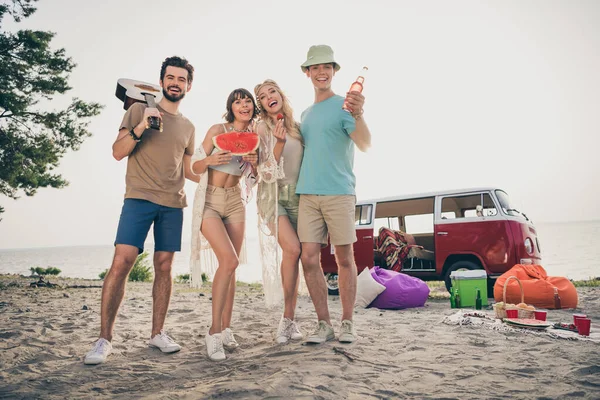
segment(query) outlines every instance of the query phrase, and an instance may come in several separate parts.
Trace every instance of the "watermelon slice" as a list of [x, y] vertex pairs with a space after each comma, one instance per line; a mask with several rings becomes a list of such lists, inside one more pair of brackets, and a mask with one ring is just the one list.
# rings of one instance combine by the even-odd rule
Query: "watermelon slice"
[[223, 151], [230, 151], [232, 155], [239, 156], [246, 155], [256, 150], [259, 145], [259, 137], [257, 133], [253, 132], [234, 132], [223, 133], [213, 137], [213, 143], [216, 148]]

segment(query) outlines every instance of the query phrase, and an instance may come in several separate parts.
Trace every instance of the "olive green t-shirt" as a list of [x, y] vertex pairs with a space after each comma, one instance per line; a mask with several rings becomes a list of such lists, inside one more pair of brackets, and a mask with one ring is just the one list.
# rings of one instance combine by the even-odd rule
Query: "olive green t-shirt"
[[[157, 105], [158, 110], [163, 113], [163, 132], [147, 128], [143, 133], [139, 142], [129, 156], [127, 165], [125, 198], [142, 199], [164, 206], [178, 208], [183, 208], [187, 206], [186, 197], [184, 190], [185, 177], [183, 159], [184, 154], [193, 155], [195, 143], [195, 129], [193, 124], [180, 113], [172, 115]], [[142, 119], [147, 105], [143, 103], [134, 103], [127, 111], [119, 128], [130, 130], [137, 126]]]

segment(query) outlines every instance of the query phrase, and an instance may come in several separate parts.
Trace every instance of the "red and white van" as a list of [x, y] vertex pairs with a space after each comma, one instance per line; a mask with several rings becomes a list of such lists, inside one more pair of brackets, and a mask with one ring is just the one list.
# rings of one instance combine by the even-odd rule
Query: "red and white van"
[[[517, 264], [539, 264], [541, 260], [541, 251], [535, 227], [525, 214], [512, 207], [508, 195], [503, 190], [496, 188], [472, 189], [444, 191], [360, 201], [356, 205], [356, 224], [357, 242], [353, 245], [358, 274], [366, 267], [380, 266], [390, 268], [376, 249], [377, 237], [381, 227], [409, 234], [410, 240], [423, 248], [413, 247], [406, 258], [395, 266], [402, 272], [426, 280], [444, 280], [449, 289], [451, 271], [462, 270], [484, 269], [488, 275], [488, 282], [491, 288], [497, 277]], [[329, 293], [337, 295], [337, 268], [332, 249], [329, 245], [321, 251], [321, 264], [326, 277]]]

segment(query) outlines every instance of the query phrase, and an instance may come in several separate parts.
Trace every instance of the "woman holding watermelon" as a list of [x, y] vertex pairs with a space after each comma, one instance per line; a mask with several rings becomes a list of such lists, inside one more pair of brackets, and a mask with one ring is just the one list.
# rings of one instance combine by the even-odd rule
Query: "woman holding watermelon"
[[232, 155], [230, 151], [219, 150], [213, 143], [223, 143], [216, 138], [220, 135], [231, 132], [248, 132], [252, 130], [252, 122], [259, 112], [251, 92], [245, 89], [236, 89], [230, 93], [226, 103], [225, 123], [214, 124], [208, 131], [202, 143], [191, 160], [192, 172], [200, 176], [194, 202], [192, 229], [191, 269], [193, 286], [201, 286], [200, 274], [214, 275], [212, 286], [212, 324], [205, 337], [208, 355], [213, 360], [222, 360], [226, 359], [224, 347], [234, 348], [238, 346], [230, 327], [235, 293], [235, 271], [240, 262], [245, 233], [245, 205], [249, 200], [254, 180], [253, 172], [258, 160], [255, 149], [248, 154], [241, 156]]
[[299, 197], [296, 193], [296, 184], [303, 155], [303, 142], [298, 125], [293, 118], [293, 111], [287, 98], [275, 81], [266, 80], [254, 88], [261, 114], [256, 130], [260, 137], [260, 153], [258, 171], [259, 177], [257, 206], [259, 213], [259, 235], [263, 268], [263, 285], [265, 293], [265, 299], [269, 305], [280, 303], [281, 297], [281, 287], [283, 287], [284, 311], [277, 330], [276, 339], [277, 343], [285, 343], [289, 340], [302, 340], [302, 335], [294, 319], [300, 275], [299, 270], [300, 244], [297, 234], [297, 225]]

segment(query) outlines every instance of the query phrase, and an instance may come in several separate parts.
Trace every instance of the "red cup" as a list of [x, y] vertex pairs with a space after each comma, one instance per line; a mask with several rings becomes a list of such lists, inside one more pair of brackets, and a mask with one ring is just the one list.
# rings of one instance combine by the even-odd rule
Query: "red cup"
[[506, 310], [507, 318], [518, 318], [518, 310], [514, 309], [510, 310]]
[[587, 318], [579, 318], [578, 321], [577, 330], [578, 328], [578, 333], [583, 336], [589, 336], [590, 332], [591, 323], [591, 319]]
[[547, 312], [545, 311], [534, 311], [535, 319], [538, 320], [542, 321], [546, 321]]
[[573, 323], [577, 328], [578, 324], [578, 320], [583, 318], [587, 318], [587, 315], [585, 314], [573, 314]]

